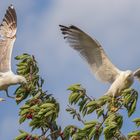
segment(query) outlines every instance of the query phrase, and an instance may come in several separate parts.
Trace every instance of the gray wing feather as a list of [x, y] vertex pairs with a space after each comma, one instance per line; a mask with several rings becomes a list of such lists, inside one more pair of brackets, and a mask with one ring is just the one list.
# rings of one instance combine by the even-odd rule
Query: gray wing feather
[[63, 36], [64, 34], [64, 39], [66, 39], [69, 43], [72, 48], [78, 51], [81, 55], [87, 62], [90, 66], [92, 71], [98, 79], [104, 82], [107, 82], [112, 83], [116, 78], [116, 77], [120, 72], [120, 70], [115, 67], [111, 62], [105, 53], [102, 47], [97, 40], [93, 39], [81, 30], [75, 26], [72, 26], [74, 25], [68, 27], [61, 25], [59, 25], [61, 29]]
[[137, 70], [133, 72], [133, 74], [136, 78], [140, 80], [140, 68], [138, 69]]
[[0, 72], [4, 72], [11, 71], [11, 56], [14, 43], [16, 38], [17, 22], [17, 18], [15, 10], [13, 6], [11, 6], [13, 5], [9, 6], [4, 17], [2, 22], [0, 26]]

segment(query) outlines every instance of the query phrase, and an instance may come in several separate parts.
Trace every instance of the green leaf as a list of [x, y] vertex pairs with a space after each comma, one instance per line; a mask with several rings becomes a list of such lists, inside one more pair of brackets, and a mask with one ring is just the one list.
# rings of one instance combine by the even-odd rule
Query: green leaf
[[136, 118], [132, 121], [135, 122], [136, 126], [139, 127], [140, 125], [140, 118]]
[[55, 112], [52, 110], [49, 111], [43, 116], [48, 117], [54, 114]]
[[69, 90], [75, 92], [81, 90], [82, 90], [81, 85], [82, 84], [73, 84], [75, 85], [71, 85], [67, 90]]
[[75, 99], [74, 104], [76, 104], [82, 97], [83, 99], [83, 93], [79, 93], [79, 96]]
[[131, 106], [128, 110], [128, 116], [130, 117], [134, 112], [136, 108], [137, 100], [133, 100], [135, 101], [131, 104]]
[[63, 132], [64, 134], [64, 138], [65, 140], [69, 140], [69, 139], [74, 133], [75, 132], [76, 132], [78, 128], [77, 127], [73, 125], [68, 125], [70, 126], [66, 126]]
[[109, 126], [104, 128], [104, 132], [105, 140], [109, 140], [114, 136], [115, 128], [116, 130], [116, 125], [111, 125]]
[[129, 138], [133, 136], [140, 136], [140, 130], [135, 130], [137, 131], [133, 131], [128, 134], [128, 136]]
[[89, 139], [90, 139], [95, 135], [96, 129], [97, 128], [92, 128], [90, 131], [89, 135]]
[[137, 101], [138, 97], [138, 92], [133, 89], [132, 88], [130, 93], [129, 89], [127, 94], [127, 92], [123, 93], [122, 97], [123, 95], [123, 100], [124, 108], [125, 106], [128, 112], [128, 116], [130, 117], [134, 112], [136, 108]]
[[87, 114], [91, 114], [92, 113], [96, 110], [96, 106], [95, 106], [88, 108], [87, 113]]
[[27, 136], [29, 134], [25, 133], [21, 133], [20, 135], [15, 138], [15, 140], [24, 140]]
[[98, 105], [102, 106], [108, 102], [110, 102], [112, 100], [110, 96], [106, 95], [104, 95], [98, 99], [97, 102]]
[[124, 90], [123, 90], [122, 94], [123, 92], [123, 96], [124, 95], [130, 94], [133, 89], [132, 88], [128, 88]]
[[26, 117], [24, 116], [22, 117], [20, 117], [19, 122], [20, 124], [24, 122], [26, 119]]
[[99, 122], [95, 120], [93, 121], [85, 122], [85, 126], [84, 126], [83, 130], [86, 130], [91, 128], [95, 126], [95, 125]]
[[16, 60], [21, 60], [26, 58], [30, 56], [29, 54], [25, 53], [21, 55], [15, 57]]
[[29, 111], [29, 109], [22, 109], [20, 112], [21, 117], [22, 116], [28, 113]]
[[83, 99], [79, 102], [78, 107], [79, 105], [79, 111], [81, 112], [84, 107], [85, 106], [88, 99], [86, 98], [84, 99]]
[[82, 110], [82, 114], [84, 117], [87, 113], [87, 107], [85, 105]]
[[74, 92], [70, 94], [69, 99], [69, 103], [72, 104], [74, 103], [79, 95], [79, 93], [75, 92]]
[[49, 108], [49, 107], [53, 109], [54, 108], [55, 110], [55, 104], [53, 103], [45, 103], [43, 104], [39, 107], [44, 108]]
[[104, 110], [104, 109], [100, 108], [96, 110], [97, 116], [98, 119], [102, 114], [103, 116]]
[[98, 106], [97, 102], [94, 100], [90, 101], [86, 106], [87, 107]]
[[20, 106], [21, 111], [23, 109], [28, 109], [30, 106], [26, 104], [21, 107]]

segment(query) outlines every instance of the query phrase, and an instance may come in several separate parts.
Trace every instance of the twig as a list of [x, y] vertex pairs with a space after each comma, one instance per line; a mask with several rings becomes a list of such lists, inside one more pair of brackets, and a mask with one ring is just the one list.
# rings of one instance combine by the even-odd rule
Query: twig
[[45, 130], [41, 127], [42, 135], [42, 136], [45, 135], [48, 130], [49, 129]]
[[59, 133], [57, 132], [60, 130], [56, 130], [52, 132], [46, 136], [46, 138], [53, 134]]
[[90, 101], [94, 100], [96, 99], [93, 99], [86, 94], [86, 90], [84, 88], [82, 91], [84, 94]]
[[49, 129], [44, 130], [42, 126], [41, 128], [42, 134], [38, 137], [42, 138], [40, 137], [45, 137], [46, 134]]
[[101, 115], [103, 116], [103, 120], [98, 128], [99, 130], [100, 128], [104, 123], [107, 118], [109, 110], [107, 110], [106, 114]]
[[76, 115], [78, 120], [81, 122], [83, 123], [81, 124], [85, 124], [84, 120], [82, 120], [80, 113], [77, 112], [75, 108], [74, 110], [71, 106], [68, 105], [68, 106], [70, 109], [75, 111], [75, 115]]
[[32, 81], [32, 74], [33, 72], [32, 65], [30, 65], [30, 81]]

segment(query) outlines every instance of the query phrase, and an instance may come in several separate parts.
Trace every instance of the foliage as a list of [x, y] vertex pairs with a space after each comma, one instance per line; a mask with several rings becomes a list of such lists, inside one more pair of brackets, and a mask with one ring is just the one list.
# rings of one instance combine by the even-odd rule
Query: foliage
[[[74, 119], [76, 119], [82, 123], [84, 125], [83, 128], [78, 128], [76, 132], [72, 135], [69, 135], [72, 139], [77, 140], [83, 139], [84, 140], [92, 140], [90, 139], [99, 140], [99, 139], [103, 133], [105, 140], [126, 140], [131, 138], [135, 136], [140, 136], [140, 131], [138, 130], [135, 131], [128, 134], [128, 137], [124, 136], [121, 131], [121, 129], [123, 125], [123, 119], [124, 119], [120, 112], [120, 110], [127, 110], [129, 118], [135, 111], [138, 98], [138, 92], [133, 89], [128, 89], [124, 90], [121, 96], [117, 97], [110, 97], [106, 95], [103, 96], [98, 99], [94, 99], [90, 97], [86, 94], [86, 90], [79, 84], [76, 84], [71, 86], [67, 89], [71, 92], [69, 96], [69, 104], [70, 104], [66, 110], [72, 115]], [[95, 115], [96, 113], [97, 118], [90, 121], [84, 120], [83, 120], [85, 116], [91, 115], [91, 116]], [[133, 120], [138, 127], [140, 126], [140, 118], [137, 118]], [[78, 111], [72, 107], [73, 105], [77, 105], [78, 107]]]
[[[69, 125], [62, 129], [60, 125], [58, 125], [57, 120], [59, 113], [60, 109], [59, 104], [53, 96], [43, 89], [44, 81], [39, 74], [39, 69], [36, 61], [34, 57], [28, 54], [24, 54], [16, 57], [19, 62], [17, 65], [17, 73], [24, 76], [27, 80], [27, 84], [20, 85], [15, 92], [16, 100], [17, 104], [21, 105], [19, 113], [19, 123], [21, 124], [25, 122], [25, 121], [29, 122], [29, 126], [31, 129], [30, 133], [26, 132], [23, 130], [19, 130], [20, 134], [14, 140], [56, 140], [58, 139], [67, 140], [71, 139], [76, 140], [97, 140], [101, 139], [101, 135], [106, 140], [132, 140], [140, 138], [140, 131], [138, 130], [129, 133], [128, 136], [124, 136], [121, 131], [121, 129], [123, 126], [123, 121], [124, 117], [122, 115], [120, 110], [126, 110], [128, 114], [128, 117], [131, 117], [135, 111], [137, 103], [138, 97], [138, 93], [133, 89], [127, 89], [123, 91], [121, 96], [117, 97], [112, 97], [105, 95], [97, 99], [92, 98], [88, 96], [85, 89], [79, 84], [72, 85], [68, 89], [70, 92], [68, 101], [69, 103], [68, 107], [66, 111], [71, 114], [73, 119], [76, 119], [80, 124], [81, 122], [81, 127], [77, 127], [76, 125]], [[140, 118], [133, 119], [133, 121], [137, 127], [140, 127]], [[40, 130], [41, 134], [32, 134], [35, 130]], [[91, 116], [92, 120], [86, 120], [87, 116]], [[22, 101], [22, 105], [20, 104]]]
[[20, 130], [20, 135], [15, 138], [15, 140], [36, 140], [53, 139], [57, 139], [58, 137], [62, 137], [61, 134], [61, 129], [62, 128], [57, 125], [57, 120], [59, 112], [59, 105], [52, 95], [47, 93], [47, 91], [44, 91], [43, 88], [44, 80], [38, 75], [39, 69], [37, 63], [34, 57], [28, 54], [22, 54], [24, 55], [17, 56], [16, 59], [20, 61], [18, 65], [17, 66], [17, 73], [20, 75], [24, 75], [27, 80], [27, 84], [26, 84], [19, 86], [15, 92], [17, 105], [18, 104], [24, 101], [24, 104], [20, 107], [19, 116], [19, 123], [21, 124], [26, 121], [29, 121], [29, 128], [30, 126], [32, 131], [36, 129], [41, 130], [41, 134], [39, 135], [35, 135], [35, 136], [22, 130]]

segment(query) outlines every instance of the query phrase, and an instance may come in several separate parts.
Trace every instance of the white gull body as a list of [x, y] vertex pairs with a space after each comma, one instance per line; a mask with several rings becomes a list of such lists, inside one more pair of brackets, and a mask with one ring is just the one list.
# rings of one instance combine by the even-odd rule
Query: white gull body
[[133, 84], [134, 78], [135, 77], [139, 79], [140, 79], [140, 69], [138, 69], [134, 72], [133, 72], [129, 70], [124, 71], [120, 70], [114, 65], [112, 63], [108, 57], [100, 44], [97, 40], [92, 38], [80, 29], [75, 26], [72, 25], [68, 27], [61, 25], [60, 24], [60, 28], [64, 37], [73, 49], [74, 49], [80, 53], [80, 54], [86, 61], [89, 65], [93, 74], [94, 74], [96, 78], [104, 82], [107, 82], [111, 84], [110, 88], [108, 90], [105, 94], [113, 97], [121, 95], [121, 93], [123, 90], [128, 88]]
[[17, 23], [17, 19], [16, 12], [13, 6], [14, 5], [10, 5], [7, 10], [2, 22], [0, 26], [0, 90], [5, 90], [7, 94], [7, 96], [12, 97], [8, 95], [8, 88], [10, 85], [14, 85], [19, 84], [26, 83], [26, 79], [22, 76], [14, 74], [11, 69], [11, 57], [14, 44], [14, 43], [16, 39]]

